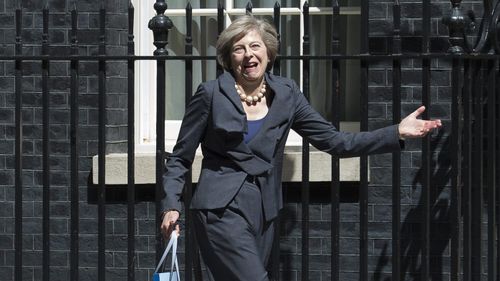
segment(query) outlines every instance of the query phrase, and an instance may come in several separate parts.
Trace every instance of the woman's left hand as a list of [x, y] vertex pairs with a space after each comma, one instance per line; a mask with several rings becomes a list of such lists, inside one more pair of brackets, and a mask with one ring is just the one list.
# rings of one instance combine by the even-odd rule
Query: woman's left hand
[[433, 120], [427, 120], [417, 119], [419, 115], [421, 115], [425, 110], [425, 106], [421, 106], [415, 111], [404, 118], [400, 123], [398, 129], [400, 138], [420, 138], [426, 136], [429, 132], [442, 126], [441, 120], [437, 119]]

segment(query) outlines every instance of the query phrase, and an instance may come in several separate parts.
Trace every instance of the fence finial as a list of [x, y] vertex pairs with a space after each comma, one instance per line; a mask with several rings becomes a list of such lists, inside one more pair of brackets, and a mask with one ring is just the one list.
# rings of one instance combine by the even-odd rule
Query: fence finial
[[47, 53], [48, 42], [49, 36], [49, 30], [48, 32], [49, 26], [49, 8], [48, 1], [46, 1], [44, 5], [44, 7], [42, 11], [42, 19], [43, 23], [42, 28], [42, 52], [45, 56]]
[[72, 54], [75, 55], [78, 53], [78, 48], [77, 43], [78, 45], [77, 34], [77, 29], [78, 15], [76, 1], [73, 1], [73, 6], [71, 10], [71, 25], [70, 38], [71, 44]]
[[134, 5], [132, 2], [132, 0], [130, 0], [128, 3], [128, 27], [129, 41], [133, 41], [134, 39], [134, 16], [135, 10]]
[[463, 45], [464, 43], [465, 25], [466, 22], [464, 14], [460, 6], [461, 4], [461, 0], [450, 0], [452, 5], [452, 9], [449, 15], [442, 17], [442, 23], [448, 26], [449, 34], [449, 41], [451, 45], [447, 52], [455, 54], [460, 54], [464, 52]]
[[154, 40], [153, 44], [158, 48], [154, 51], [154, 55], [168, 55], [168, 52], [165, 48], [168, 43], [168, 35], [169, 29], [173, 28], [173, 23], [168, 17], [163, 14], [168, 7], [168, 6], [165, 0], [157, 0], [153, 7], [157, 11], [157, 15], [152, 18], [149, 22], [148, 26], [153, 32], [154, 36]]

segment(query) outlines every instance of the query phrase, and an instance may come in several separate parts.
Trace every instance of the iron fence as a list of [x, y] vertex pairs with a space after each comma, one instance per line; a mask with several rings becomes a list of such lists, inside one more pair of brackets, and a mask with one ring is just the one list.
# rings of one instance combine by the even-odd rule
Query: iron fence
[[[422, 104], [428, 109], [422, 118], [429, 118], [433, 102], [431, 96], [431, 64], [436, 61], [451, 61], [451, 143], [450, 156], [451, 193], [450, 280], [496, 280], [500, 261], [498, 253], [500, 247], [498, 226], [497, 161], [500, 157], [498, 146], [498, 110], [499, 44], [496, 36], [497, 6], [485, 0], [485, 13], [477, 44], [471, 44], [465, 32], [467, 22], [461, 7], [461, 1], [451, 1], [451, 13], [444, 21], [449, 27], [451, 48], [447, 51], [431, 52], [431, 0], [422, 0], [422, 41], [421, 52], [403, 54], [401, 31], [401, 6], [398, 0], [393, 3], [393, 23], [392, 52], [385, 54], [372, 54], [369, 44], [369, 1], [361, 1], [361, 49], [359, 54], [347, 55], [339, 52], [340, 10], [338, 1], [332, 1], [332, 25], [331, 52], [327, 55], [310, 55], [309, 5], [303, 5], [304, 22], [303, 55], [279, 55], [273, 67], [274, 74], [280, 74], [282, 61], [303, 61], [303, 93], [308, 98], [310, 94], [310, 62], [314, 60], [330, 61], [332, 69], [331, 83], [332, 87], [331, 122], [338, 127], [340, 122], [339, 79], [341, 61], [348, 60], [358, 61], [361, 67], [361, 130], [369, 130], [368, 105], [369, 73], [370, 63], [384, 61], [392, 64], [392, 123], [397, 124], [401, 118], [402, 64], [410, 59], [421, 63]], [[157, 72], [157, 120], [165, 120], [165, 67], [168, 60], [181, 60], [185, 62], [185, 100], [189, 100], [193, 91], [193, 60], [215, 60], [214, 56], [193, 55], [192, 32], [192, 7], [188, 4], [186, 8], [186, 20], [185, 55], [170, 56], [165, 48], [168, 42], [168, 31], [173, 25], [165, 14], [167, 7], [166, 1], [157, 0], [154, 7], [157, 13], [149, 24], [154, 33], [156, 49], [153, 56], [134, 55], [134, 7], [130, 4], [128, 12], [128, 55], [106, 55], [106, 11], [103, 4], [99, 11], [100, 36], [97, 56], [80, 55], [78, 51], [77, 32], [78, 12], [75, 5], [71, 12], [71, 55], [49, 55], [49, 5], [43, 9], [43, 36], [41, 55], [22, 54], [22, 8], [15, 11], [15, 54], [11, 56], [0, 56], [0, 61], [15, 62], [15, 267], [14, 281], [23, 280], [23, 183], [22, 82], [24, 61], [40, 61], [42, 66], [43, 128], [43, 249], [42, 280], [50, 280], [50, 175], [49, 94], [50, 63], [56, 61], [70, 61], [70, 144], [70, 168], [71, 182], [69, 189], [71, 206], [70, 225], [70, 280], [79, 280], [79, 149], [79, 96], [80, 63], [86, 61], [98, 62], [98, 162], [98, 280], [105, 280], [106, 202], [105, 168], [106, 140], [106, 65], [112, 61], [123, 61], [128, 63], [128, 147], [127, 222], [128, 280], [135, 280], [135, 177], [135, 147], [134, 90], [135, 72], [134, 61], [155, 60]], [[420, 276], [421, 280], [431, 280], [431, 209], [436, 198], [432, 195], [434, 163], [432, 157], [431, 137], [422, 140], [421, 177], [422, 186]], [[392, 280], [402, 280], [404, 276], [402, 261], [401, 196], [401, 153], [395, 152], [392, 157]], [[360, 162], [359, 225], [359, 280], [369, 280], [369, 274], [368, 157], [362, 157]], [[339, 158], [332, 156], [331, 204], [331, 280], [340, 280], [339, 238], [340, 210], [340, 185]], [[301, 185], [302, 215], [302, 243], [301, 280], [309, 280], [309, 240], [310, 234], [309, 215], [309, 145], [305, 140], [302, 147], [302, 181]], [[157, 122], [156, 171], [156, 225], [160, 226], [159, 199], [162, 193], [161, 178], [163, 173], [165, 128], [164, 122]], [[191, 269], [199, 267], [192, 229], [187, 222], [184, 233], [186, 237], [185, 280], [200, 280], [199, 272]], [[272, 277], [280, 280], [280, 250], [278, 229], [272, 255]], [[220, 3], [217, 12], [219, 34], [224, 28], [224, 7]], [[276, 3], [273, 16], [275, 26], [280, 29], [280, 5]], [[187, 180], [185, 201], [188, 205], [192, 192], [191, 176]], [[162, 242], [157, 228], [157, 255], [161, 253]], [[481, 223], [487, 218], [487, 233], [482, 233]], [[253, 6], [249, 3], [246, 9], [251, 14]], [[190, 213], [186, 212], [186, 221], [190, 220]], [[217, 74], [222, 71], [218, 65]], [[486, 263], [481, 259], [486, 255]]]

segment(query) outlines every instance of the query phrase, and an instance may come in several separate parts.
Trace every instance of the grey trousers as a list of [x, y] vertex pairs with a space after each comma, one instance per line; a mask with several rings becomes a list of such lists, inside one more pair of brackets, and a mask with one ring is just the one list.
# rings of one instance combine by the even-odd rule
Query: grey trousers
[[245, 182], [241, 189], [227, 208], [214, 210], [195, 210], [193, 215], [196, 236], [202, 257], [205, 263], [212, 281], [265, 281], [269, 280], [266, 268], [272, 247], [274, 232], [274, 221], [268, 222], [264, 221], [260, 188], [251, 182]]

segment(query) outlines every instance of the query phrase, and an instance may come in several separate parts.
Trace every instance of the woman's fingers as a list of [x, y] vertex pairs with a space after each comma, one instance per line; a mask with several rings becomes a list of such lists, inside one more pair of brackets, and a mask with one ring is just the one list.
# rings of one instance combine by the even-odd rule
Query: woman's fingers
[[425, 106], [421, 105], [423, 106], [420, 106], [419, 108], [409, 115], [410, 116], [415, 117], [413, 118], [418, 118], [418, 116], [420, 116], [424, 111], [425, 113]]
[[417, 120], [420, 121], [421, 125], [419, 125], [420, 129], [417, 131], [422, 135], [420, 136], [424, 136], [434, 129], [439, 128], [441, 125], [441, 121], [439, 120]]
[[442, 126], [441, 120], [437, 119], [433, 120], [427, 120], [417, 119], [425, 110], [425, 106], [420, 106], [419, 108], [404, 118], [399, 125], [399, 129], [400, 137], [407, 138], [414, 138], [423, 137], [433, 130]]
[[428, 120], [430, 121], [425, 121], [424, 125], [424, 129], [429, 130], [435, 129], [440, 127], [441, 125], [441, 120]]
[[180, 235], [180, 225], [178, 224], [177, 223], [175, 228], [177, 235]]
[[162, 223], [160, 228], [163, 235], [166, 239], [168, 239], [175, 227], [177, 234], [180, 234], [180, 228], [177, 222], [179, 218], [179, 212], [175, 211], [169, 211], [164, 215]]

